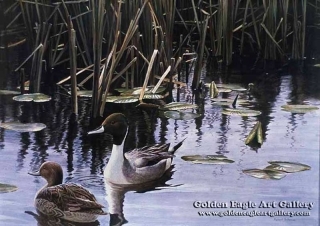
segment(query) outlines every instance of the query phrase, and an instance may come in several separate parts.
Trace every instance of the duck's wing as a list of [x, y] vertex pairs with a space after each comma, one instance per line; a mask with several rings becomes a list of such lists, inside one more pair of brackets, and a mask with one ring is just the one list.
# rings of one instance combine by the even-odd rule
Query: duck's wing
[[174, 156], [173, 154], [168, 152], [168, 151], [170, 144], [155, 144], [157, 145], [147, 146], [140, 148], [133, 149], [132, 151], [125, 153], [125, 157], [134, 165], [134, 167], [138, 168], [155, 165], [156, 164], [160, 161], [164, 159], [171, 158]]
[[105, 207], [95, 201], [96, 199], [93, 194], [81, 186], [71, 183], [64, 184], [48, 187], [44, 189], [37, 195], [37, 199], [44, 199], [50, 202], [55, 204], [59, 209], [63, 211], [78, 212], [93, 212], [97, 211], [97, 214], [103, 214], [103, 210], [100, 209]]

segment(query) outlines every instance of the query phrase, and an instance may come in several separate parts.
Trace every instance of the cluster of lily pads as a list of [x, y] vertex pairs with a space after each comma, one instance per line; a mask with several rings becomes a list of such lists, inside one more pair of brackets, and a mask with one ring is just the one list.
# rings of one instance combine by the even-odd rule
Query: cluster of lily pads
[[[18, 95], [11, 98], [15, 101], [24, 102], [46, 102], [51, 100], [51, 97], [41, 93], [35, 93], [19, 95], [16, 94], [20, 94], [21, 93], [17, 91], [7, 90], [0, 90], [0, 95], [16, 95]], [[2, 128], [12, 130], [19, 132], [34, 132], [43, 130], [46, 126], [45, 124], [41, 123], [31, 123], [11, 122], [0, 123], [0, 128]]]
[[177, 120], [188, 120], [200, 117], [202, 115], [200, 114], [199, 114], [191, 112], [186, 112], [183, 110], [193, 109], [197, 109], [198, 107], [197, 105], [193, 104], [186, 103], [180, 102], [171, 102], [173, 103], [169, 103], [160, 107], [159, 110], [163, 112], [163, 116], [167, 118], [169, 118]]
[[283, 178], [289, 173], [294, 173], [309, 170], [311, 169], [311, 167], [307, 165], [299, 163], [294, 162], [278, 161], [268, 161], [269, 165], [263, 169], [249, 169], [243, 170], [243, 174], [244, 173], [250, 176], [260, 179], [268, 179], [279, 180]]

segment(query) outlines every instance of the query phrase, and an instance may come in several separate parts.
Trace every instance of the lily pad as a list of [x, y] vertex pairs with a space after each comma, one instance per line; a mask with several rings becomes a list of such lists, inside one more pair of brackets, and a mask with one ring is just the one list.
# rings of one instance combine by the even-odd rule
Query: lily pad
[[[78, 90], [77, 92], [77, 96], [82, 97], [86, 97], [91, 98], [92, 96], [92, 90]], [[71, 95], [71, 92], [70, 91], [67, 93]]]
[[233, 89], [232, 90], [232, 91], [243, 92], [247, 91], [247, 89], [245, 88], [235, 88]]
[[[210, 99], [212, 100], [212, 104], [216, 105], [227, 106], [232, 105], [234, 101], [234, 99], [223, 98], [220, 98], [216, 99]], [[240, 99], [238, 97], [237, 102], [237, 104], [242, 105], [249, 103], [249, 101], [248, 100]]]
[[4, 193], [16, 191], [16, 190], [19, 188], [13, 185], [8, 184], [4, 184], [0, 183], [0, 193]]
[[189, 161], [196, 164], [226, 164], [233, 163], [234, 161], [230, 159], [229, 160], [226, 156], [220, 155], [190, 155], [188, 156], [182, 156], [181, 158], [186, 161]]
[[51, 97], [41, 93], [33, 93], [31, 94], [26, 94], [20, 95], [13, 97], [13, 100], [17, 101], [26, 102], [34, 101], [35, 102], [46, 102], [51, 100]]
[[198, 105], [186, 103], [180, 102], [174, 102], [167, 104], [161, 107], [161, 110], [166, 110], [170, 111], [175, 110], [180, 110], [193, 109], [197, 109], [198, 107]]
[[0, 90], [0, 95], [17, 95], [21, 93], [17, 91], [5, 90]]
[[163, 95], [157, 94], [144, 94], [143, 99], [152, 99], [153, 100], [162, 99], [165, 97]]
[[[118, 88], [114, 90], [117, 90], [119, 92], [123, 95], [140, 95], [141, 91], [142, 91], [142, 87], [137, 87], [132, 89]], [[152, 86], [148, 86], [147, 88], [146, 86], [145, 94], [152, 94], [152, 91], [154, 87]], [[166, 87], [161, 87], [163, 86], [159, 87], [155, 93], [158, 94], [163, 92], [164, 90], [165, 92]]]
[[292, 113], [306, 113], [314, 110], [318, 110], [319, 108], [317, 106], [307, 105], [284, 105], [280, 107], [282, 108], [282, 110], [291, 112]]
[[28, 123], [12, 122], [8, 122], [6, 123], [2, 123], [1, 122], [0, 127], [3, 128], [16, 131], [19, 132], [34, 132], [44, 130], [42, 129], [46, 128], [46, 125], [42, 123]]
[[243, 170], [243, 174], [244, 173], [248, 175], [259, 179], [269, 179], [278, 180], [284, 178], [286, 175], [286, 173], [281, 171], [266, 169], [246, 169], [248, 170]]
[[106, 102], [113, 103], [133, 103], [138, 101], [138, 98], [130, 96], [107, 96], [106, 101]]
[[218, 87], [218, 92], [221, 93], [227, 93], [232, 92], [232, 90], [227, 88], [220, 87], [219, 89]]
[[217, 84], [215, 85], [219, 88], [217, 89], [222, 88], [230, 89], [234, 91], [246, 91], [246, 89], [240, 84]]
[[271, 165], [267, 167], [266, 168], [266, 169], [270, 169], [280, 171], [289, 173], [293, 173], [303, 171], [310, 170], [311, 168], [310, 166], [303, 164], [294, 162], [276, 161], [269, 161], [268, 163], [272, 164]]
[[232, 116], [234, 115], [246, 117], [251, 117], [260, 115], [261, 113], [260, 111], [247, 109], [237, 109], [227, 108], [222, 111], [222, 114]]
[[168, 118], [169, 118], [177, 120], [189, 120], [200, 117], [202, 115], [198, 114], [189, 112], [171, 111], [165, 111], [164, 114], [165, 117]]

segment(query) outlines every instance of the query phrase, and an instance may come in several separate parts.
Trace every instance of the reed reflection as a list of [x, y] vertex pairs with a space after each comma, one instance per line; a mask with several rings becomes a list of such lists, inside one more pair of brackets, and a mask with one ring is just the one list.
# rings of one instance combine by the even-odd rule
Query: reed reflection
[[[167, 184], [168, 181], [172, 179], [174, 166], [171, 166], [162, 177], [156, 180], [148, 182], [142, 184], [130, 185], [119, 185], [111, 183], [112, 182], [105, 181], [105, 185], [108, 205], [110, 217], [110, 221], [109, 226], [119, 226], [124, 224], [128, 222], [125, 217], [124, 211], [123, 210], [125, 198], [125, 193], [130, 192], [143, 193], [155, 190], [159, 190], [163, 189], [167, 187], [175, 187], [180, 185], [175, 185]], [[158, 210], [153, 210], [156, 211]]]

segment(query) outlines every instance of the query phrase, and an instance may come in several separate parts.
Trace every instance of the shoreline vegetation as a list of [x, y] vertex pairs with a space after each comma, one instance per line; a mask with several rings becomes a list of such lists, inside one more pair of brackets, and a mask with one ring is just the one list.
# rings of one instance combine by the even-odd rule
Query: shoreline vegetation
[[[200, 85], [200, 78], [205, 58], [210, 58], [214, 63], [232, 67], [233, 60], [237, 56], [241, 58], [250, 57], [252, 61], [252, 68], [260, 61], [279, 61], [285, 64], [289, 59], [302, 60], [306, 57], [306, 48], [309, 31], [318, 27], [317, 22], [319, 17], [320, 1], [314, 0], [193, 0], [188, 1], [174, 0], [125, 0], [121, 1], [105, 0], [56, 1], [50, 0], [15, 1], [3, 0], [0, 4], [0, 21], [4, 21], [0, 27], [0, 48], [4, 49], [24, 45], [28, 53], [26, 58], [15, 70], [21, 77], [21, 88], [28, 79], [31, 93], [39, 93], [46, 74], [54, 77], [53, 70], [58, 69], [69, 75], [56, 83], [61, 86], [67, 83], [71, 84], [71, 95], [73, 112], [77, 114], [77, 91], [83, 87], [92, 87], [92, 106], [91, 115], [93, 119], [103, 115], [107, 96], [120, 86], [129, 89], [142, 86], [139, 98], [141, 103], [148, 84], [155, 86], [154, 93], [165, 81], [169, 90], [180, 80], [182, 70], [186, 70], [186, 84], [190, 70], [194, 69], [192, 79], [192, 89], [196, 90]], [[19, 37], [18, 41], [11, 38]]]

